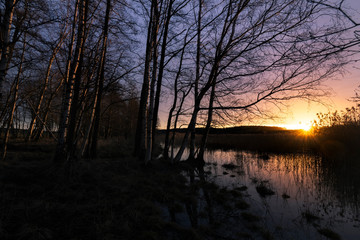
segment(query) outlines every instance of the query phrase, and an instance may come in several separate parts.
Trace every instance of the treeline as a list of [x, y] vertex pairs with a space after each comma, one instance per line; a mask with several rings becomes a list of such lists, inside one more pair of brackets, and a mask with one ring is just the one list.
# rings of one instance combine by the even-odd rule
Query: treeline
[[313, 129], [314, 133], [317, 137], [318, 143], [322, 149], [325, 154], [335, 158], [339, 155], [350, 155], [358, 156], [360, 153], [359, 145], [360, 143], [360, 104], [352, 107], [347, 108], [344, 110], [325, 113], [318, 113], [317, 118], [313, 123]]
[[45, 135], [57, 141], [57, 151], [55, 155], [58, 161], [69, 158], [96, 156], [97, 136], [106, 137], [123, 135], [127, 137], [135, 131], [137, 112], [139, 101], [136, 83], [131, 80], [139, 63], [134, 57], [133, 49], [137, 43], [134, 39], [136, 23], [121, 1], [109, 1], [72, 0], [60, 1], [28, 0], [5, 0], [0, 2], [1, 12], [1, 36], [0, 87], [1, 93], [0, 110], [0, 123], [2, 143], [2, 160], [6, 157], [7, 145], [11, 133], [22, 132], [24, 141], [37, 141]]
[[319, 113], [317, 114], [317, 118], [313, 123], [313, 127], [318, 130], [322, 128], [326, 128], [346, 126], [351, 127], [351, 126], [355, 127], [359, 127], [360, 125], [360, 104], [358, 104], [358, 105], [347, 108], [344, 110], [325, 113]]
[[[34, 0], [1, 0], [0, 74], [1, 104], [0, 123], [3, 130], [2, 159], [6, 157], [6, 148], [11, 128], [19, 127], [27, 131], [24, 141], [39, 140], [46, 130], [57, 142], [55, 161], [59, 163], [70, 162], [76, 159], [97, 157], [97, 138], [118, 135], [130, 136], [136, 130], [133, 154], [146, 163], [152, 159], [159, 118], [165, 119], [166, 127], [164, 157], [168, 158], [175, 139], [175, 132], [170, 130], [182, 127], [186, 128], [179, 151], [171, 159], [178, 162], [187, 146], [190, 150], [190, 158], [202, 160], [210, 128], [270, 116], [269, 112], [281, 106], [281, 102], [295, 98], [315, 99], [326, 94], [322, 81], [331, 77], [350, 61], [353, 47], [358, 45], [360, 39], [356, 33], [359, 24], [344, 9], [342, 1], [331, 4], [326, 1], [285, 1], [213, 0], [209, 1], [197, 0], [133, 0], [72, 0], [56, 1]], [[198, 127], [203, 127], [199, 149], [195, 150], [195, 139]]]
[[[209, 130], [209, 134], [259, 134], [276, 133], [293, 132], [293, 130], [288, 130], [284, 128], [280, 127], [270, 126], [239, 126], [237, 127], [217, 128], [210, 128]], [[171, 131], [174, 131], [178, 133], [186, 133], [186, 129], [171, 129]], [[200, 134], [204, 134], [205, 132], [205, 128], [196, 128], [196, 132]], [[158, 130], [159, 133], [164, 134], [166, 133], [166, 130]]]

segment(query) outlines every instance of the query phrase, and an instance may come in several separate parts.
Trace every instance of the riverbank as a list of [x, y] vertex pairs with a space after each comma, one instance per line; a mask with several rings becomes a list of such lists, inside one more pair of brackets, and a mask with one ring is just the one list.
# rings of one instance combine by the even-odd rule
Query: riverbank
[[145, 167], [131, 156], [131, 150], [125, 142], [102, 143], [99, 160], [83, 161], [76, 166], [76, 171], [72, 173], [71, 179], [56, 174], [51, 162], [53, 144], [13, 144], [9, 151], [9, 160], [0, 166], [0, 239], [221, 239], [250, 239], [257, 237], [271, 239], [265, 227], [260, 224], [260, 218], [246, 211], [249, 206], [242, 198], [243, 189], [231, 190], [220, 187], [196, 177], [192, 184], [188, 183], [186, 172], [192, 169], [189, 165], [180, 165], [174, 166], [160, 159]]
[[[308, 131], [302, 130], [289, 130], [277, 127], [257, 126], [244, 126], [231, 128], [211, 129], [207, 141], [207, 149], [214, 150], [219, 149], [226, 150], [233, 149], [272, 153], [297, 153], [310, 152], [321, 155], [328, 158], [339, 160], [343, 160], [349, 156], [352, 158], [360, 155], [360, 148], [358, 147], [360, 143], [360, 128], [353, 126], [343, 126], [325, 127], [317, 129], [313, 129]], [[181, 144], [185, 129], [176, 129], [175, 147]], [[195, 144], [200, 146], [203, 129], [199, 128], [196, 132]], [[159, 130], [159, 139], [163, 140], [165, 136], [164, 130]]]
[[[349, 171], [350, 167], [357, 169], [357, 165], [336, 161], [318, 161], [316, 157], [312, 166], [309, 156], [292, 154], [278, 156], [273, 153], [247, 152], [235, 150], [224, 151], [221, 156], [210, 150], [212, 161], [209, 156], [203, 171], [196, 171], [188, 164], [173, 165], [162, 159], [158, 159], [145, 166], [131, 156], [130, 141], [115, 139], [111, 141], [101, 142], [99, 148], [99, 158], [91, 161], [83, 160], [77, 164], [71, 178], [65, 177], [57, 172], [51, 161], [55, 146], [52, 142], [29, 143], [15, 142], [9, 145], [8, 160], [0, 165], [0, 239], [7, 239], [176, 239], [284, 239], [281, 224], [269, 227], [268, 215], [253, 209], [254, 199], [263, 207], [276, 198], [286, 205], [298, 200], [287, 185], [288, 191], [282, 191], [280, 187], [273, 188], [272, 183], [279, 182], [297, 182], [287, 180], [269, 181], [270, 175], [254, 177], [246, 172], [258, 164], [274, 169], [283, 164], [290, 164], [286, 169], [300, 169], [305, 166], [304, 172], [322, 172], [323, 179], [318, 182], [324, 183], [331, 180], [332, 186], [339, 189], [339, 194], [353, 200], [354, 188], [359, 185], [352, 183], [359, 177], [349, 178], [354, 171]], [[338, 235], [325, 225], [316, 225], [314, 236], [324, 235], [331, 239], [339, 239]], [[314, 223], [307, 220], [315, 213], [306, 206], [305, 210], [299, 208], [299, 222], [305, 222], [305, 227]], [[270, 146], [272, 133], [256, 135], [262, 137], [268, 137]], [[218, 135], [217, 142], [221, 137], [225, 141], [232, 138]], [[194, 174], [194, 181], [190, 183], [190, 174]], [[298, 184], [290, 189], [299, 189]], [[353, 189], [349, 193], [344, 187]], [[273, 161], [276, 167], [270, 167]], [[300, 162], [299, 166], [291, 165]], [[232, 183], [223, 184], [223, 181]]]

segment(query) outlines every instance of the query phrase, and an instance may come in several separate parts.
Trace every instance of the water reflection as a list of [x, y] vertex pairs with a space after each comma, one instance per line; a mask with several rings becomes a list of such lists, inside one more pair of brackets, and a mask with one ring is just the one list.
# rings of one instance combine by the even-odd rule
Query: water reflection
[[[225, 151], [217, 150], [205, 152], [206, 165], [203, 172], [210, 174], [201, 175], [201, 181], [213, 182], [229, 189], [239, 189], [246, 190], [244, 197], [249, 204], [251, 213], [261, 217], [263, 225], [278, 239], [320, 239], [325, 236], [334, 239], [338, 237], [342, 239], [360, 239], [359, 203], [358, 195], [359, 191], [359, 175], [351, 173], [350, 169], [341, 169], [318, 156], [307, 154], [260, 154], [243, 151]], [[202, 195], [205, 200], [203, 204], [207, 205], [211, 204], [209, 194], [205, 190]], [[211, 216], [215, 213], [210, 212]]]

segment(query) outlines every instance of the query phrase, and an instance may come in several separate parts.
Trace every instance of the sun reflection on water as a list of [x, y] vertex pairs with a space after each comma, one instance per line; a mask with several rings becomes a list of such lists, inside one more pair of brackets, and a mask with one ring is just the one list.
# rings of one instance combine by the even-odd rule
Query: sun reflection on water
[[[331, 174], [323, 165], [321, 157], [305, 153], [299, 154], [264, 154], [233, 150], [229, 151], [207, 151], [206, 156], [208, 163], [207, 170], [213, 172], [210, 178], [220, 185], [232, 188], [247, 186], [248, 199], [252, 206], [253, 211], [264, 218], [267, 225], [275, 229], [281, 225], [288, 237], [296, 239], [317, 239], [318, 235], [317, 228], [307, 224], [306, 220], [302, 217], [304, 213], [310, 212], [319, 216], [318, 226], [330, 226], [345, 239], [356, 239], [360, 236], [359, 209], [360, 203], [356, 201], [357, 195], [352, 197], [348, 194], [340, 194], [334, 186], [338, 185], [336, 176]], [[265, 184], [274, 191], [275, 195], [267, 197], [261, 197], [256, 188], [260, 184]], [[224, 169], [223, 164], [232, 164], [237, 167], [231, 169]]]

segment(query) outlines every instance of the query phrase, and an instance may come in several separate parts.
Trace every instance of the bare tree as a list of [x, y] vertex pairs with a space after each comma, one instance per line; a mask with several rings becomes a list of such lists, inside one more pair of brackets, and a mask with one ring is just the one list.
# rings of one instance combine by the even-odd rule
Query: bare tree
[[3, 97], [3, 85], [6, 76], [9, 59], [12, 56], [9, 56], [10, 36], [11, 28], [14, 14], [15, 6], [18, 1], [16, 0], [6, 0], [5, 3], [5, 7], [4, 11], [1, 11], [0, 20], [1, 20], [0, 31], [1, 36], [0, 41], [0, 49], [1, 53], [0, 66], [0, 103], [2, 103]]
[[14, 86], [13, 84], [14, 90], [10, 91], [13, 95], [12, 104], [11, 102], [11, 107], [7, 123], [7, 126], [3, 141], [2, 150], [1, 160], [4, 161], [7, 153], [7, 148], [10, 132], [11, 126], [12, 128], [14, 118], [14, 114], [16, 109], [18, 99], [19, 85], [23, 68], [24, 57], [25, 53], [26, 43], [26, 34], [24, 37], [23, 43], [23, 47], [20, 61], [17, 74], [14, 81]]
[[[150, 65], [151, 59], [154, 53], [154, 49], [157, 48], [156, 44], [158, 28], [158, 0], [151, 0], [151, 8], [149, 22], [148, 27], [146, 47], [145, 60], [144, 74], [139, 107], [138, 120], [135, 139], [135, 143], [134, 154], [140, 158], [138, 159], [144, 159], [146, 155], [147, 148], [149, 145], [148, 141], [152, 139], [148, 136], [150, 130], [148, 130], [148, 126], [153, 126], [149, 122], [150, 116], [148, 116], [148, 110], [150, 83]], [[155, 67], [154, 71], [158, 70]], [[156, 57], [153, 59], [157, 59]], [[150, 149], [147, 150], [150, 151]]]
[[30, 124], [27, 135], [25, 141], [29, 141], [33, 135], [34, 127], [36, 123], [36, 119], [40, 118], [39, 117], [40, 109], [44, 99], [45, 93], [47, 89], [50, 75], [52, 66], [55, 59], [56, 55], [59, 51], [66, 37], [66, 33], [61, 33], [61, 34], [58, 41], [52, 51], [46, 71], [46, 73], [42, 87], [36, 104], [34, 108], [33, 118], [31, 119]]
[[[159, 71], [158, 75], [156, 91], [156, 95], [154, 101], [154, 107], [152, 127], [152, 142], [156, 143], [156, 130], [157, 126], [158, 114], [160, 102], [160, 94], [162, 85], [162, 81], [164, 72], [166, 52], [167, 48], [168, 34], [170, 23], [171, 18], [173, 13], [172, 13], [174, 0], [169, 0], [166, 13], [164, 27], [161, 49], [161, 54], [159, 66]], [[152, 144], [152, 151], [153, 153], [154, 149], [155, 144]]]
[[63, 95], [60, 116], [58, 134], [58, 139], [55, 157], [54, 156], [54, 161], [57, 162], [63, 161], [66, 156], [66, 142], [65, 140], [67, 136], [67, 127], [69, 119], [69, 114], [71, 102], [72, 94], [72, 87], [73, 83], [71, 78], [75, 69], [72, 64], [73, 48], [74, 43], [75, 39], [75, 31], [76, 23], [78, 20], [78, 10], [79, 0], [77, 0], [75, 4], [75, 8], [72, 23], [70, 42], [68, 46], [68, 53], [66, 63], [66, 67], [64, 79]]
[[104, 21], [103, 34], [101, 51], [101, 55], [98, 73], [96, 87], [97, 90], [95, 94], [96, 103], [95, 107], [94, 118], [94, 122], [93, 133], [90, 152], [90, 156], [95, 157], [97, 156], [97, 144], [99, 127], [100, 123], [101, 103], [103, 91], [104, 79], [105, 66], [107, 46], [108, 37], [109, 23], [109, 19], [111, 6], [111, 2], [112, 1], [108, 0], [106, 2], [106, 12]]
[[[184, 39], [184, 45], [182, 49], [180, 58], [179, 63], [178, 70], [177, 70], [174, 82], [174, 91], [173, 102], [168, 114], [167, 125], [165, 136], [164, 145], [163, 155], [165, 159], [169, 159], [168, 158], [170, 143], [170, 131], [172, 120], [173, 114], [176, 108], [178, 99], [178, 95], [180, 90], [178, 90], [178, 82], [181, 76], [181, 73], [183, 65], [184, 57], [187, 41], [187, 34]], [[176, 124], [177, 120], [176, 118], [175, 121], [173, 130], [177, 129], [176, 128]], [[179, 107], [179, 112], [178, 110], [177, 119], [181, 109], [181, 107]], [[185, 97], [185, 96], [181, 97], [184, 101]], [[173, 139], [174, 138], [175, 132], [174, 130], [173, 135]]]
[[[325, 79], [336, 73], [337, 69], [345, 64], [346, 60], [342, 56], [343, 50], [356, 45], [357, 41], [349, 41], [342, 38], [348, 29], [338, 21], [333, 27], [316, 25], [312, 23], [329, 12], [329, 8], [323, 4], [305, 1], [272, 1], [252, 3], [248, 1], [229, 1], [220, 2], [223, 10], [214, 18], [222, 22], [222, 29], [218, 28], [219, 24], [207, 29], [207, 38], [202, 40], [202, 44], [209, 46], [204, 60], [209, 63], [205, 70], [206, 78], [199, 90], [184, 139], [175, 160], [179, 161], [188, 141], [188, 136], [196, 125], [198, 112], [204, 110], [210, 111], [208, 115], [208, 128], [212, 117], [212, 110], [236, 110], [257, 108], [261, 102], [276, 102], [293, 98], [312, 98], [322, 93], [319, 84]], [[203, 99], [211, 88], [209, 107], [203, 106]], [[334, 21], [339, 20], [338, 16], [329, 15], [327, 17], [334, 17]], [[204, 136], [201, 153], [205, 145], [206, 136]], [[216, 97], [216, 92], [224, 93], [220, 97]], [[217, 99], [217, 107], [212, 103]]]

